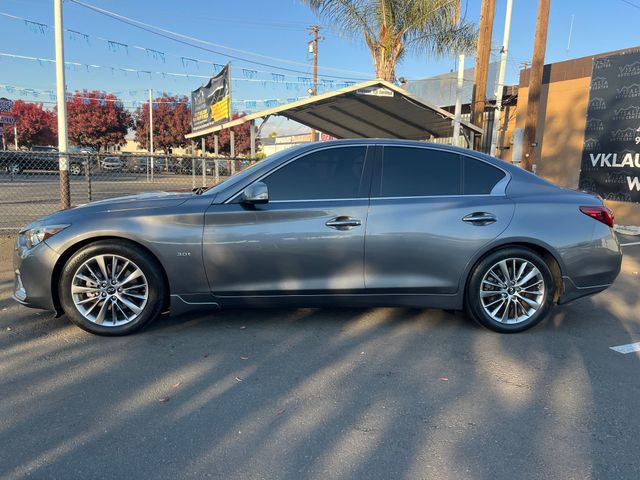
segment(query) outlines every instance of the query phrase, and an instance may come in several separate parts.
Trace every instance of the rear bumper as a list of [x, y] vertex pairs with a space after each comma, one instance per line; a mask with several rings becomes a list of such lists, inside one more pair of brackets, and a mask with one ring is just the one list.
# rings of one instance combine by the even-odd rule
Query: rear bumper
[[563, 304], [582, 297], [599, 293], [612, 285], [620, 272], [622, 261], [622, 252], [615, 233], [610, 228], [598, 226], [593, 239], [589, 244], [580, 249], [575, 249], [570, 258], [570, 268], [563, 272], [563, 291], [558, 303]]
[[13, 264], [14, 270], [14, 284], [13, 299], [23, 305], [28, 307], [49, 310], [55, 310], [55, 305], [52, 294], [52, 277], [54, 268], [60, 255], [43, 242], [32, 249], [16, 246], [14, 250]]

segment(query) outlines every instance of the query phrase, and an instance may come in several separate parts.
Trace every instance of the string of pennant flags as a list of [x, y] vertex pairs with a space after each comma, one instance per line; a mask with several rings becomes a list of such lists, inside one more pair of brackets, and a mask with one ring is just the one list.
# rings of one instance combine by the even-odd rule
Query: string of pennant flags
[[[89, 103], [92, 100], [97, 99], [99, 105], [104, 106], [108, 103], [112, 102], [121, 107], [130, 108], [135, 108], [150, 103], [144, 100], [134, 100], [124, 101], [118, 98], [108, 98], [109, 95], [116, 97], [126, 94], [132, 96], [138, 94], [146, 94], [149, 90], [126, 90], [110, 92], [101, 91], [94, 97], [90, 97], [67, 92], [66, 97], [67, 101], [77, 98], [81, 100], [85, 103]], [[50, 89], [43, 89], [12, 85], [4, 84], [0, 84], [0, 90], [3, 90], [10, 94], [17, 94], [22, 98], [27, 97], [32, 98], [39, 103], [49, 103], [54, 104], [57, 97], [55, 91]], [[285, 97], [287, 98], [263, 99], [242, 99], [232, 100], [233, 109], [236, 111], [244, 111], [256, 109], [260, 106], [264, 108], [272, 108], [287, 103], [291, 103], [300, 100], [305, 97]], [[157, 93], [161, 96], [152, 101], [152, 105], [165, 104], [169, 104], [174, 106], [180, 103], [185, 103], [190, 108], [190, 101], [183, 95], [165, 91]], [[170, 98], [176, 98], [179, 100], [170, 100]]]
[[[64, 30], [71, 40], [82, 41], [90, 45], [90, 39], [94, 39], [105, 43], [110, 52], [129, 54], [130, 49], [144, 52], [149, 58], [166, 64], [166, 57], [176, 58], [185, 69], [192, 68], [199, 69], [202, 64], [213, 68], [214, 73], [218, 73], [225, 65], [208, 60], [171, 54], [147, 47], [117, 41], [100, 36], [81, 32], [65, 28]], [[254, 80], [264, 82], [271, 82], [287, 84], [296, 84], [311, 85], [312, 81], [311, 77], [298, 76], [257, 69], [242, 68], [242, 78], [237, 80]], [[4, 12], [0, 12], [0, 16], [23, 22], [27, 29], [35, 33], [44, 34], [54, 27], [50, 25], [38, 22]], [[339, 82], [328, 79], [323, 79], [323, 83], [341, 83], [354, 85], [354, 81]], [[147, 70], [123, 69], [121, 70], [149, 74], [154, 73]], [[210, 78], [207, 76], [201, 76], [193, 74], [188, 74], [189, 77], [202, 78]], [[92, 68], [111, 68], [102, 66], [88, 65]], [[43, 62], [50, 61], [45, 59], [37, 59]], [[73, 65], [78, 62], [64, 62]], [[259, 74], [268, 78], [258, 78]], [[84, 66], [83, 63], [76, 66]]]
[[[65, 68], [83, 68], [89, 73], [96, 70], [104, 70], [109, 71], [113, 74], [117, 73], [128, 74], [136, 74], [138, 78], [151, 78], [155, 76], [179, 78], [188, 78], [209, 79], [211, 76], [189, 73], [143, 70], [126, 67], [122, 67], [93, 64], [89, 64], [72, 61], [65, 61]], [[304, 87], [310, 87], [313, 83], [310, 77], [299, 77], [295, 80], [285, 80], [284, 75], [276, 74], [272, 74], [272, 78], [269, 79], [257, 78], [257, 71], [242, 69], [243, 77], [233, 77], [231, 81], [238, 82], [251, 82], [261, 84], [264, 86], [271, 84], [280, 84], [289, 90]], [[5, 52], [0, 52], [0, 58], [7, 58], [26, 61], [37, 62], [42, 66], [56, 64], [54, 59], [21, 55]], [[352, 81], [336, 82], [330, 79], [318, 79], [318, 87], [321, 89], [344, 88], [356, 84]]]

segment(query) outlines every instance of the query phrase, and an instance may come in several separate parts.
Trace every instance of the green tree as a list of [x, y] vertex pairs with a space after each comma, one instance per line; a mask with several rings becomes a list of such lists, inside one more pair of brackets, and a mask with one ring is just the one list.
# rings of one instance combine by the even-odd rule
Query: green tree
[[476, 32], [474, 24], [459, 19], [460, 0], [303, 0], [318, 16], [332, 25], [342, 34], [349, 37], [363, 37], [370, 51], [375, 68], [377, 78], [389, 81], [395, 81], [396, 66], [407, 53], [424, 54], [436, 57], [457, 53], [469, 53], [475, 49], [476, 41]]

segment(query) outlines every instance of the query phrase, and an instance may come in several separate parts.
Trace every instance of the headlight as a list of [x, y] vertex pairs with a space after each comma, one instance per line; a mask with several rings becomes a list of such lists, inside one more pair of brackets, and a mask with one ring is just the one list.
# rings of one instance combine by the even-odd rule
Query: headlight
[[41, 226], [19, 232], [19, 244], [25, 246], [30, 249], [69, 226], [69, 224], [63, 224], [59, 225], [51, 225]]

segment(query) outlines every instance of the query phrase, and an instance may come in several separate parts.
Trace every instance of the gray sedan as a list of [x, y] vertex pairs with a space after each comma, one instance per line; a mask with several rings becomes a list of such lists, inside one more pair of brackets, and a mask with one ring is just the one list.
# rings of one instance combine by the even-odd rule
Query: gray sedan
[[613, 214], [596, 196], [560, 188], [517, 167], [473, 151], [419, 142], [384, 140], [351, 140], [311, 144], [281, 152], [209, 189], [188, 193], [157, 193], [110, 199], [55, 213], [30, 224], [19, 233], [15, 254], [15, 299], [26, 306], [54, 310], [89, 332], [105, 335], [121, 335], [136, 331], [167, 310], [174, 314], [191, 310], [249, 306], [400, 306], [462, 310], [479, 323], [498, 332], [518, 332], [534, 326], [548, 314], [553, 305], [602, 291], [613, 283], [621, 267], [621, 251], [613, 229]]

